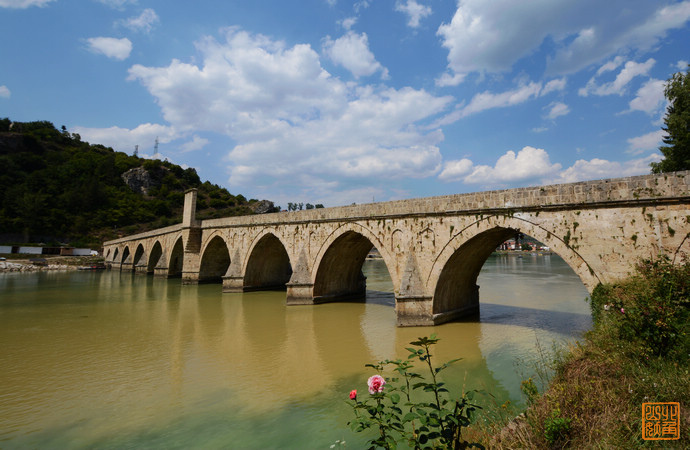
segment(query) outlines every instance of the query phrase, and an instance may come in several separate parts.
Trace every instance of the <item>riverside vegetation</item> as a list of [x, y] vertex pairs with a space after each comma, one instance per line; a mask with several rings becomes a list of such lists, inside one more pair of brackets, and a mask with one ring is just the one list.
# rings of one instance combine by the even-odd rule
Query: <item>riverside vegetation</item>
[[[42, 242], [54, 245], [65, 241], [76, 247], [100, 247], [103, 241], [181, 222], [185, 189], [198, 188], [197, 217], [201, 219], [254, 214], [260, 204], [268, 213], [276, 210], [271, 202], [248, 200], [242, 195], [231, 195], [227, 190], [209, 182], [202, 183], [194, 168], [186, 169], [166, 161], [145, 159], [119, 152], [99, 144], [93, 145], [82, 141], [80, 135], [57, 129], [52, 123], [45, 121], [13, 123], [7, 118], [0, 120], [0, 203], [0, 238], [6, 244], [17, 242]], [[137, 189], [127, 183], [122, 175], [133, 169], [137, 176], [145, 178], [147, 185], [145, 189]]]
[[[674, 264], [666, 257], [638, 262], [636, 273], [628, 279], [614, 284], [599, 285], [590, 298], [594, 326], [584, 339], [567, 350], [559, 352], [551, 366], [555, 374], [543, 396], [538, 394], [537, 384], [540, 380], [531, 378], [523, 382], [522, 388], [529, 406], [524, 415], [507, 427], [505, 422], [486, 424], [478, 431], [479, 439], [486, 440], [495, 448], [637, 448], [641, 447], [690, 448], [690, 412], [687, 400], [690, 396], [690, 264]], [[644, 441], [642, 434], [642, 404], [649, 402], [680, 402], [680, 440]]]
[[[537, 377], [523, 380], [522, 389], [528, 408], [519, 416], [508, 403], [479, 412], [471, 401], [471, 393], [463, 394], [462, 399], [450, 401], [442, 397], [448, 392], [436, 376], [453, 361], [435, 368], [431, 363], [430, 347], [439, 340], [435, 336], [420, 338], [412, 343], [408, 360], [384, 361], [370, 366], [381, 376], [389, 366], [398, 376], [391, 376], [384, 390], [383, 378], [369, 381], [369, 397], [362, 400], [353, 390], [349, 397], [356, 416], [349, 424], [354, 431], [376, 430], [369, 448], [394, 448], [400, 444], [414, 448], [467, 448], [471, 446], [493, 448], [634, 448], [647, 447], [690, 448], [690, 411], [686, 400], [690, 397], [690, 264], [673, 264], [666, 256], [639, 262], [633, 276], [616, 284], [598, 285], [590, 299], [594, 327], [581, 341], [566, 350], [557, 351], [554, 361], [544, 361], [536, 367]], [[680, 439], [659, 441], [644, 440], [642, 434], [642, 404], [649, 402], [680, 402]], [[421, 360], [429, 368], [427, 378], [412, 370], [415, 358]], [[421, 400], [412, 400], [412, 393], [417, 390], [432, 396]], [[537, 384], [547, 388], [541, 395]]]

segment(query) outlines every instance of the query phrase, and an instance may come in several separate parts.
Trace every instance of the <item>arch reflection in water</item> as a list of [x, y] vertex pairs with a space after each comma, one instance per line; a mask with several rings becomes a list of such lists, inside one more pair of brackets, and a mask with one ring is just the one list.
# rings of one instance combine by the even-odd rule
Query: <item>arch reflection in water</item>
[[364, 393], [371, 371], [363, 365], [387, 358], [406, 357], [405, 345], [419, 336], [436, 332], [441, 339], [433, 356], [438, 363], [454, 358], [464, 358], [444, 374], [453, 389], [486, 389], [501, 401], [519, 401], [520, 374], [515, 374], [514, 359], [532, 357], [536, 337], [548, 348], [553, 339], [571, 339], [590, 325], [584, 287], [563, 262], [554, 257], [490, 257], [478, 279], [483, 291], [480, 322], [452, 323], [425, 329], [396, 327], [392, 284], [381, 261], [367, 261], [363, 264], [369, 290], [366, 301], [322, 304], [317, 307], [286, 307], [284, 292], [219, 293], [216, 285], [180, 285], [179, 280], [135, 276], [130, 273], [0, 274], [3, 293], [0, 299], [0, 366], [7, 368], [0, 373], [0, 440], [3, 448], [33, 447], [220, 446], [234, 444], [247, 448], [294, 447], [323, 448], [344, 437], [356, 449], [365, 436], [351, 434], [346, 424], [352, 413], [343, 401], [354, 387]]

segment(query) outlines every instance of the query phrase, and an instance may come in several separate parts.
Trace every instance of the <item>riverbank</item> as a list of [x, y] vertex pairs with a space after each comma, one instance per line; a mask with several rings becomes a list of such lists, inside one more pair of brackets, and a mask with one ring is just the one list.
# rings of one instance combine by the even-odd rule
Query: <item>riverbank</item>
[[103, 257], [85, 256], [54, 256], [40, 255], [40, 257], [30, 258], [26, 255], [11, 255], [3, 254], [2, 256], [6, 260], [0, 260], [0, 273], [5, 272], [26, 272], [49, 271], [64, 271], [77, 270], [81, 267], [88, 266], [95, 264], [103, 263]]
[[[475, 441], [485, 442], [492, 448], [636, 448], [659, 445], [665, 448], [690, 448], [690, 412], [687, 401], [690, 395], [690, 267], [670, 265], [669, 261], [641, 262], [638, 275], [618, 284], [597, 287], [591, 298], [594, 327], [580, 342], [560, 354], [549, 366], [556, 372], [544, 393], [539, 395], [538, 378], [523, 381], [522, 390], [529, 406], [526, 412], [508, 423], [497, 420], [487, 425], [480, 425]], [[663, 408], [664, 420], [653, 421], [655, 414], [647, 415], [643, 426], [643, 407], [645, 403], [672, 404]]]

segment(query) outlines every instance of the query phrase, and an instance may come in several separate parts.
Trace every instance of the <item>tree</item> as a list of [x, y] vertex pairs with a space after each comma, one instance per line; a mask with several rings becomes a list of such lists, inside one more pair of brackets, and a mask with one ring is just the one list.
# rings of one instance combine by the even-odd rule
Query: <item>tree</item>
[[690, 170], [690, 72], [677, 72], [667, 81], [664, 93], [670, 103], [664, 118], [665, 127], [663, 129], [667, 134], [663, 139], [664, 145], [659, 148], [664, 156], [663, 160], [657, 163], [651, 163], [652, 173], [658, 173], [683, 170]]

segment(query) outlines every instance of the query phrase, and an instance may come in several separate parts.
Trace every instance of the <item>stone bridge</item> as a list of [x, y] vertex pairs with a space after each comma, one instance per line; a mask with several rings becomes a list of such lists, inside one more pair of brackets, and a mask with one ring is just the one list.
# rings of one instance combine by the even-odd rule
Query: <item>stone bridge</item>
[[104, 242], [105, 261], [112, 269], [164, 277], [181, 277], [183, 283], [222, 282], [223, 292], [240, 292], [252, 290], [287, 289], [287, 305], [309, 305], [364, 297], [367, 282], [360, 269], [367, 255], [374, 246], [384, 260], [395, 288], [397, 323], [401, 326], [435, 325], [479, 312], [479, 288], [475, 281], [486, 259], [502, 242], [521, 233], [543, 242], [568, 263], [590, 292], [599, 283], [616, 281], [630, 274], [637, 260], [663, 254], [678, 262], [690, 251], [690, 171], [682, 172], [386, 202], [198, 221], [195, 217], [196, 190], [186, 192], [182, 224]]

